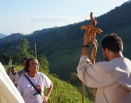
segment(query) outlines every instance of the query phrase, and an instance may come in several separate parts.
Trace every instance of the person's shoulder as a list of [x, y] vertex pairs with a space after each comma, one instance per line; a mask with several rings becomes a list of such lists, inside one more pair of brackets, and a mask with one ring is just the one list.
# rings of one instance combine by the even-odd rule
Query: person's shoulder
[[24, 69], [23, 69], [19, 71], [18, 74], [18, 75], [22, 76], [24, 73], [25, 75], [25, 73]]
[[40, 72], [36, 73], [39, 75], [37, 76], [46, 77], [47, 77], [44, 73]]
[[37, 72], [37, 75], [43, 75], [45, 74], [41, 72]]
[[125, 57], [123, 59], [129, 62], [131, 62], [131, 60]]
[[21, 69], [23, 70], [18, 71], [18, 73], [21, 73], [25, 70]]
[[23, 74], [20, 78], [20, 80], [22, 80], [26, 79], [26, 78]]

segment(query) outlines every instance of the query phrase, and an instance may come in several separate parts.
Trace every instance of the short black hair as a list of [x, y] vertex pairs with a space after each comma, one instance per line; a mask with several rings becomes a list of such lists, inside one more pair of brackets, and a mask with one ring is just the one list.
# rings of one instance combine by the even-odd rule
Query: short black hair
[[105, 50], [107, 47], [110, 51], [115, 52], [121, 52], [119, 51], [123, 52], [123, 41], [122, 40], [117, 34], [113, 33], [109, 35], [106, 35], [103, 39], [101, 43], [103, 49]]
[[37, 58], [28, 58], [25, 64], [25, 66], [24, 70], [29, 73], [29, 70], [28, 69], [30, 65], [30, 61], [35, 59]]
[[13, 66], [10, 68], [13, 69], [17, 67]]

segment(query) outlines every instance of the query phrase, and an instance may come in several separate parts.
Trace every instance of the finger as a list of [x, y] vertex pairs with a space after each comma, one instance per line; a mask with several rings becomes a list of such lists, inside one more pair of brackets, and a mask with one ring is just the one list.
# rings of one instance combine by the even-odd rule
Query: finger
[[90, 36], [90, 42], [93, 38], [93, 35]]

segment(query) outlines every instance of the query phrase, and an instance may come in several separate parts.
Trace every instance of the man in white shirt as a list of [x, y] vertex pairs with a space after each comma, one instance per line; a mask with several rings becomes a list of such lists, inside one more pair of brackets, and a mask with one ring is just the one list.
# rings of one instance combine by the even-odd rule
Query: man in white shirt
[[14, 85], [5, 71], [3, 66], [0, 62], [0, 103], [25, 103], [23, 99], [17, 89]]
[[9, 76], [12, 81], [14, 84], [15, 86], [15, 79], [17, 72], [15, 66], [12, 66], [11, 69], [11, 74]]
[[103, 39], [101, 43], [102, 45], [102, 49], [103, 55], [106, 61], [100, 62], [93, 64], [90, 61], [88, 53], [88, 45], [92, 39], [92, 37], [91, 39], [93, 33], [89, 33], [86, 31], [84, 35], [84, 41], [81, 56], [79, 64], [77, 68], [77, 74], [79, 78], [86, 86], [94, 88], [97, 88], [95, 103], [131, 103], [131, 61], [123, 56], [122, 51], [123, 53], [123, 43], [121, 39], [118, 35], [114, 34], [108, 35], [105, 37]]
[[26, 71], [24, 70], [25, 66], [25, 64], [28, 58], [25, 57], [22, 62], [24, 67], [24, 68], [17, 73], [15, 77], [15, 85], [17, 88], [18, 82], [19, 80], [22, 75], [26, 74]]

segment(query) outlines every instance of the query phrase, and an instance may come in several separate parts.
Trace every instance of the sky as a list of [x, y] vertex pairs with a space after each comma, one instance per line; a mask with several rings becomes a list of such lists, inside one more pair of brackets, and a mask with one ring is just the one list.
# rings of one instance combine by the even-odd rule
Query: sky
[[89, 20], [90, 18], [89, 16], [91, 11], [95, 17], [97, 17], [106, 13], [118, 6], [122, 5], [123, 3], [129, 1], [127, 0], [0, 0], [0, 33], [7, 35], [11, 35], [9, 34], [14, 33], [30, 34], [34, 32], [34, 31], [41, 30], [45, 28], [49, 28], [57, 26], [58, 27], [80, 22], [85, 20]]

